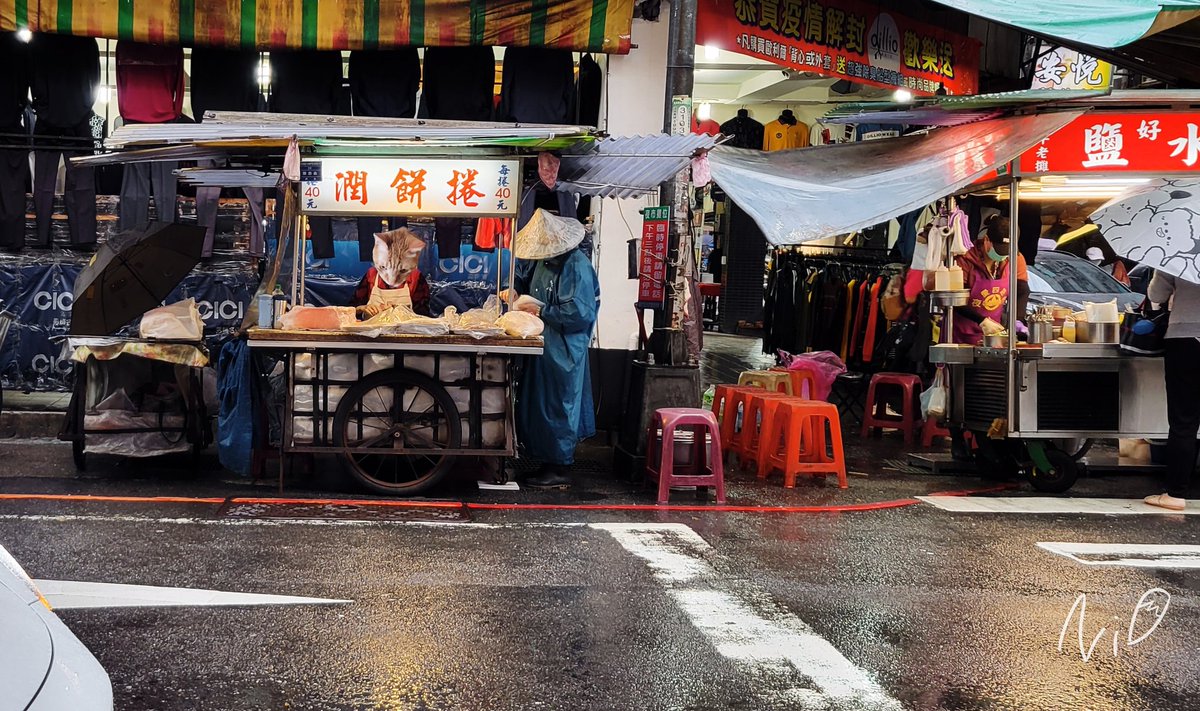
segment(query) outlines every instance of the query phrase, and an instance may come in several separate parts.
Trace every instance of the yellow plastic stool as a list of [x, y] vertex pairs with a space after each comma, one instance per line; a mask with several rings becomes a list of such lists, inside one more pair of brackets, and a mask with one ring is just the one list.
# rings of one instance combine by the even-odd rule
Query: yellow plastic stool
[[779, 392], [794, 395], [791, 376], [788, 372], [774, 371], [745, 371], [740, 374], [738, 384], [757, 386], [772, 392]]

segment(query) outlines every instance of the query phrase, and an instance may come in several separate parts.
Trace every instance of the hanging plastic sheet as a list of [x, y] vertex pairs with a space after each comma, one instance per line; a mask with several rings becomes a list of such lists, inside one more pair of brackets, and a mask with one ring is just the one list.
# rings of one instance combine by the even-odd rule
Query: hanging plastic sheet
[[759, 151], [719, 147], [710, 152], [709, 159], [713, 180], [759, 225], [768, 241], [775, 245], [798, 244], [849, 233], [878, 224], [960, 190], [1014, 158], [1083, 113], [1076, 111], [1004, 118], [957, 126], [899, 138], [766, 153]]

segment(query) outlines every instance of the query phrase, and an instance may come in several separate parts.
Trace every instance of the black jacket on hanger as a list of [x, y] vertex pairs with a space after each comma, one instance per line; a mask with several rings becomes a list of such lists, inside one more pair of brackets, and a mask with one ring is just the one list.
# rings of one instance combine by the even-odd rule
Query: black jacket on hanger
[[468, 47], [430, 47], [425, 50], [423, 72], [424, 76], [420, 116], [427, 118], [453, 120], [488, 121], [492, 118], [495, 75], [495, 60], [492, 48], [472, 46]]
[[567, 124], [574, 122], [575, 80], [572, 53], [567, 50], [538, 47], [508, 47], [504, 56], [500, 98], [496, 113], [496, 120], [507, 122]]
[[94, 38], [42, 33], [35, 33], [30, 43], [30, 78], [33, 106], [37, 114], [37, 120], [58, 127], [75, 127], [86, 121], [92, 113], [96, 89], [100, 81], [99, 46]]
[[260, 53], [254, 50], [228, 49], [205, 47], [194, 47], [191, 52], [191, 104], [195, 121], [202, 122], [205, 111], [234, 111], [251, 112], [258, 111], [261, 96], [258, 78], [260, 62]]
[[603, 77], [603, 71], [590, 53], [583, 53], [578, 64], [577, 95], [578, 123], [582, 125], [599, 126]]
[[[0, 133], [21, 133], [21, 124], [28, 101], [29, 86], [30, 82], [28, 45], [18, 39], [15, 32], [0, 32], [0, 67], [4, 67], [0, 74]], [[11, 143], [12, 139], [0, 138], [0, 143]]]
[[411, 47], [389, 50], [356, 50], [349, 53], [348, 74], [354, 114], [360, 116], [404, 118], [414, 118], [417, 108], [416, 99], [421, 77], [420, 59], [416, 48]]
[[272, 70], [270, 110], [276, 113], [331, 115], [337, 114], [343, 78], [341, 53], [337, 51], [299, 50], [280, 51], [270, 52], [270, 62]]
[[733, 147], [761, 149], [763, 145], [764, 125], [750, 117], [747, 110], [741, 108], [735, 117], [720, 125], [721, 133], [732, 137], [728, 144]]

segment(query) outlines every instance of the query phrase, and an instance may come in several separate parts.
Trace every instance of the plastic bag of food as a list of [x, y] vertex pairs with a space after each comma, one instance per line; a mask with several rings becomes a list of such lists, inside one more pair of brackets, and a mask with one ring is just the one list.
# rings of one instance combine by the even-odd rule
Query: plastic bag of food
[[280, 320], [280, 328], [284, 330], [340, 330], [343, 326], [356, 323], [356, 309], [352, 307], [321, 307], [297, 306], [283, 315]]
[[406, 306], [400, 306], [393, 309], [398, 320], [394, 330], [397, 333], [432, 336], [449, 334], [449, 324], [441, 318], [434, 318], [417, 315], [412, 309]]
[[147, 339], [197, 341], [203, 340], [204, 322], [200, 315], [194, 297], [148, 311], [143, 315], [139, 328], [140, 338]]
[[485, 337], [503, 335], [504, 329], [495, 323], [500, 315], [500, 306], [499, 301], [494, 295], [489, 297], [482, 307], [469, 310], [458, 317], [457, 322], [451, 326], [454, 333], [471, 336], [477, 339], [481, 339]]
[[540, 318], [529, 313], [520, 311], [510, 311], [499, 318], [497, 322], [509, 336], [521, 338], [529, 338], [541, 335], [544, 329], [544, 324]]

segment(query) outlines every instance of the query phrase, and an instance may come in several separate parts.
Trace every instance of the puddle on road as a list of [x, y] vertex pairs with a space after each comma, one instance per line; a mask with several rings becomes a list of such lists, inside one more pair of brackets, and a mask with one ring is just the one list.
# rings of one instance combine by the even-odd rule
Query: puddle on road
[[225, 510], [223, 516], [227, 518], [244, 519], [291, 519], [345, 521], [396, 521], [419, 522], [468, 522], [473, 520], [465, 506], [451, 507], [432, 507], [393, 505], [347, 504], [243, 503], [234, 503]]

